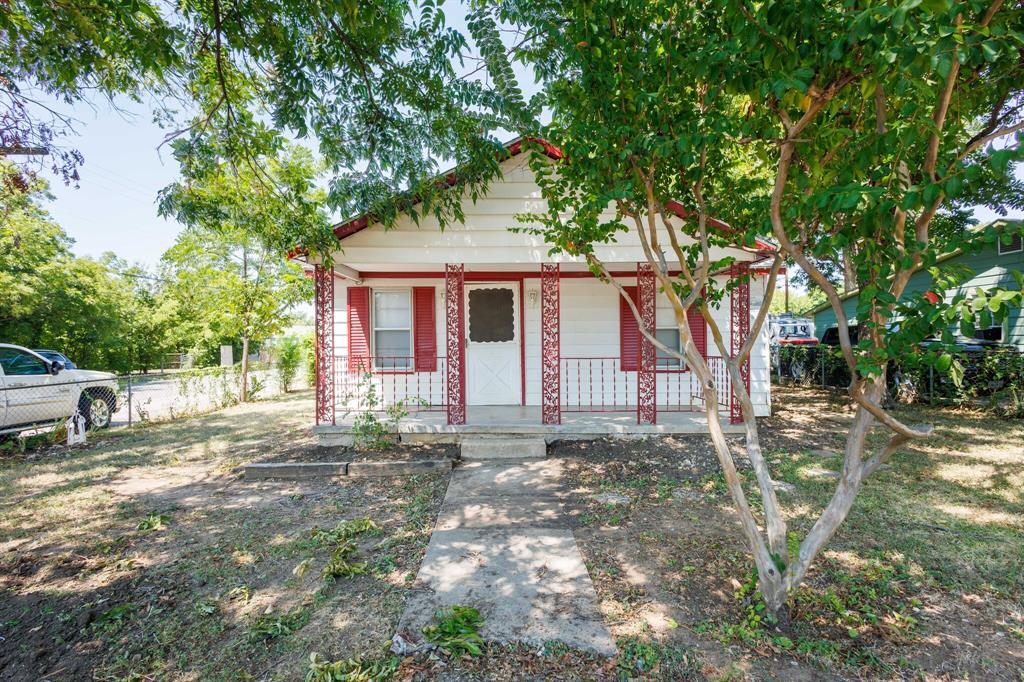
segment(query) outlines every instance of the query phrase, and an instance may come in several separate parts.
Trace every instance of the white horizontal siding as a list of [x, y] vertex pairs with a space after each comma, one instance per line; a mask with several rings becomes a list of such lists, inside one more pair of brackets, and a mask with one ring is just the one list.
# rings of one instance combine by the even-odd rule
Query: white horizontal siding
[[[636, 372], [621, 371], [619, 327], [619, 294], [612, 285], [587, 278], [567, 278], [560, 281], [562, 380], [563, 402], [569, 405], [600, 403], [607, 405], [635, 405], [637, 400]], [[541, 393], [541, 326], [540, 279], [529, 278], [524, 281], [524, 316], [526, 403], [539, 406]], [[441, 404], [445, 378], [442, 364], [435, 373], [379, 375], [374, 378], [378, 394], [386, 399], [403, 393], [424, 398], [433, 404]], [[373, 288], [411, 288], [415, 286], [434, 286], [436, 326], [438, 356], [446, 356], [446, 323], [443, 279], [407, 279], [368, 279], [364, 285]], [[767, 336], [763, 333], [751, 352], [751, 391], [757, 415], [767, 415], [770, 409], [770, 395]], [[695, 389], [691, 373], [658, 373], [657, 380], [659, 403], [689, 404]], [[335, 352], [337, 358], [346, 358], [348, 353], [347, 312], [347, 290], [351, 283], [335, 279]], [[712, 313], [729, 345], [728, 298]], [[659, 324], [672, 324], [673, 314], [666, 300], [660, 300], [658, 310]], [[763, 283], [756, 281], [751, 286], [751, 314], [755, 315], [763, 290]], [[708, 335], [708, 355], [718, 356], [710, 331]], [[635, 286], [635, 278], [623, 278], [621, 284]], [[340, 407], [343, 392], [339, 383], [337, 393]], [[602, 360], [575, 361], [571, 358], [598, 358]], [[590, 384], [591, 376], [603, 389]]]
[[[462, 200], [463, 221], [442, 229], [432, 216], [424, 216], [418, 224], [407, 216], [399, 218], [395, 225], [386, 230], [379, 223], [343, 239], [334, 260], [359, 270], [400, 270], [429, 263], [435, 266], [450, 263], [493, 265], [505, 264], [534, 265], [544, 262], [584, 263], [582, 259], [564, 255], [549, 256], [548, 247], [541, 237], [508, 229], [523, 225], [516, 216], [523, 213], [545, 213], [548, 207], [526, 163], [526, 155], [519, 155], [503, 163], [504, 178], [491, 184], [486, 195], [473, 202], [468, 195]], [[646, 259], [635, 229], [616, 234], [613, 243], [596, 245], [595, 254], [607, 263], [633, 263]], [[732, 249], [727, 250], [714, 248], [711, 255], [714, 260], [730, 255], [749, 261], [754, 255]], [[663, 242], [669, 244], [667, 232], [660, 228]], [[609, 209], [604, 218], [611, 219], [615, 214]], [[681, 237], [684, 243], [691, 242], [687, 237]]]

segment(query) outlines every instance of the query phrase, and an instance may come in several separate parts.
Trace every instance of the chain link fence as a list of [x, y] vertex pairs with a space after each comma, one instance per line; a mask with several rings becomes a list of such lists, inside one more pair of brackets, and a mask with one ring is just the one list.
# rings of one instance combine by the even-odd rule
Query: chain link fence
[[[895, 402], [978, 407], [1009, 417], [1024, 417], [1024, 353], [1009, 347], [995, 347], [991, 349], [964, 351], [956, 357], [964, 368], [964, 379], [958, 386], [949, 375], [928, 366], [892, 363], [887, 372], [887, 387], [890, 400]], [[779, 345], [772, 350], [772, 377], [775, 384], [817, 386], [824, 388], [847, 389], [851, 378], [849, 368], [838, 349], [828, 345], [808, 346], [793, 346]]]
[[[26, 441], [73, 442], [91, 430], [173, 420], [221, 409], [240, 401], [241, 372], [239, 367], [215, 367], [154, 374], [106, 375], [98, 373], [67, 370], [53, 374], [38, 372], [0, 375], [0, 441], [9, 443], [17, 439], [23, 448]], [[278, 368], [261, 363], [250, 367], [248, 375], [248, 400], [255, 400], [272, 397], [309, 385], [302, 368], [290, 376]]]

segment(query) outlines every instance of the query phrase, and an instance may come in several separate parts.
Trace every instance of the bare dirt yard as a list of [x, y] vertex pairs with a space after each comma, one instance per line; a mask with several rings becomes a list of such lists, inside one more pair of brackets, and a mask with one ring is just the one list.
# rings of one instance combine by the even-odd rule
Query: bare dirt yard
[[[254, 403], [179, 422], [105, 434], [83, 448], [0, 454], [0, 680], [431, 680], [798, 679], [1024, 680], [1024, 424], [967, 411], [903, 408], [903, 419], [937, 423], [936, 436], [900, 453], [868, 483], [853, 512], [792, 603], [792, 625], [783, 632], [765, 620], [753, 591], [751, 572], [715, 460], [703, 437], [554, 444], [548, 456], [562, 458], [570, 480], [565, 504], [620, 655], [609, 661], [566, 649], [564, 645], [485, 647], [482, 657], [450, 658], [437, 654], [399, 660], [385, 651], [422, 558], [448, 477], [248, 482], [238, 472], [244, 462], [311, 459], [311, 396], [306, 392], [281, 400]], [[793, 531], [805, 531], [833, 487], [847, 414], [828, 393], [807, 389], [776, 389], [776, 416], [764, 421], [762, 431]], [[397, 446], [383, 456], [418, 459], [425, 452]]]

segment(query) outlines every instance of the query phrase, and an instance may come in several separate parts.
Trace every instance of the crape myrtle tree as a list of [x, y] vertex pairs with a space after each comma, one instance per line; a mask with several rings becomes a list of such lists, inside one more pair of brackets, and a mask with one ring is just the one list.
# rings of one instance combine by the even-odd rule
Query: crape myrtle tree
[[[932, 426], [908, 426], [884, 407], [885, 377], [889, 362], [924, 363], [958, 378], [951, 325], [970, 336], [976, 326], [1003, 319], [1009, 305], [1021, 305], [1021, 292], [995, 289], [941, 298], [965, 274], [936, 263], [939, 256], [959, 248], [968, 251], [1010, 236], [991, 229], [968, 230], [954, 216], [960, 196], [985, 197], [984, 186], [1005, 186], [1013, 162], [1021, 157], [1024, 20], [1020, 3], [919, 1], [899, 3], [805, 2], [690, 2], [610, 0], [582, 4], [525, 1], [477, 6], [477, 21], [514, 26], [523, 36], [512, 57], [534, 68], [552, 119], [544, 126], [522, 118], [523, 132], [543, 137], [563, 150], [566, 160], [553, 165], [537, 156], [532, 161], [549, 208], [545, 214], [522, 216], [558, 251], [585, 256], [596, 275], [618, 287], [594, 252], [594, 245], [613, 240], [619, 231], [635, 231], [678, 324], [683, 352], [665, 346], [640, 324], [645, 339], [665, 353], [684, 360], [704, 387], [710, 434], [756, 568], [759, 591], [772, 615], [787, 618], [786, 601], [848, 514], [863, 483], [904, 444], [931, 434]], [[852, 371], [849, 395], [854, 411], [835, 493], [802, 538], [788, 529], [759, 440], [757, 424], [739, 370], [763, 324], [783, 257], [795, 261], [824, 292], [837, 316], [842, 356]], [[713, 276], [732, 264], [716, 247], [753, 248], [758, 235], [771, 235], [780, 247], [772, 257], [765, 298], [736, 354], [708, 310], [747, 274], [731, 275], [722, 287]], [[689, 309], [700, 310], [727, 365], [731, 387], [741, 405], [754, 487], [746, 490], [718, 419], [718, 385], [693, 343], [686, 320]], [[817, 263], [843, 263], [845, 257], [861, 292], [856, 317], [859, 333], [854, 341], [836, 286]], [[934, 297], [905, 296], [909, 277], [925, 268], [932, 274]], [[878, 451], [868, 451], [867, 434], [878, 423], [890, 434]], [[685, 221], [669, 210], [674, 200], [684, 209]], [[503, 96], [514, 103], [519, 93], [499, 86]], [[492, 49], [490, 57], [500, 64], [506, 53]]]

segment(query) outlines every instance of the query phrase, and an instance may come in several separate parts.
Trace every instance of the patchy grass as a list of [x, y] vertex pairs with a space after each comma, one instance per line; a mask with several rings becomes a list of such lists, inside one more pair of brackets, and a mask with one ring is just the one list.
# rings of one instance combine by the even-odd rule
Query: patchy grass
[[236, 471], [238, 464], [310, 443], [309, 422], [312, 406], [308, 393], [279, 401], [255, 403], [184, 421], [107, 434], [84, 448], [2, 460], [0, 467], [0, 659], [0, 678], [7, 680], [70, 679], [133, 680], [302, 679], [310, 669], [310, 653], [374, 661], [390, 637], [423, 553], [448, 477], [430, 476], [408, 479], [357, 479], [328, 482], [245, 482]]
[[[782, 631], [766, 617], [753, 589], [750, 566], [715, 459], [703, 437], [556, 444], [551, 455], [562, 459], [568, 478], [566, 508], [620, 654], [610, 661], [551, 642], [502, 646], [475, 641], [473, 619], [438, 619], [438, 640], [480, 647], [480, 656], [430, 655], [398, 660], [386, 647], [418, 569], [448, 478], [246, 483], [236, 467], [310, 448], [308, 393], [276, 402], [251, 404], [180, 422], [106, 434], [83, 448], [4, 455], [0, 467], [0, 679], [197, 680], [675, 680], [964, 679], [1021, 681], [1024, 655], [1024, 424], [967, 411], [903, 408], [903, 420], [935, 422], [936, 436], [897, 454], [888, 468], [871, 478], [852, 513], [793, 600], [791, 626]], [[780, 494], [792, 530], [802, 535], [830, 496], [843, 440], [837, 431], [850, 416], [829, 392], [781, 388], [776, 394], [777, 416], [764, 420], [762, 438], [776, 479], [793, 487]]]
[[[1024, 425], [972, 411], [909, 407], [898, 410], [903, 421], [935, 423], [936, 436], [902, 451], [868, 482], [848, 518], [791, 603], [792, 625], [783, 631], [767, 617], [752, 587], [751, 568], [720, 472], [703, 436], [615, 444], [614, 457], [582, 451], [564, 453], [574, 474], [578, 540], [599, 595], [605, 619], [621, 643], [631, 642], [633, 666], [654, 660], [657, 647], [681, 647], [700, 656], [703, 676], [726, 679], [875, 678], [1022, 680], [1024, 648], [1019, 634], [1024, 612]], [[842, 427], [851, 418], [833, 394], [811, 389], [780, 389], [776, 395], [777, 415], [762, 422], [762, 437], [775, 479], [793, 486], [779, 495], [795, 538], [804, 535], [833, 491], [843, 443]], [[600, 494], [609, 490], [630, 497], [629, 504], [601, 505]], [[878, 428], [871, 435], [872, 444], [881, 445], [886, 435]], [[760, 501], [756, 492], [750, 495], [756, 510]], [[754, 479], [740, 467], [748, 485]]]

